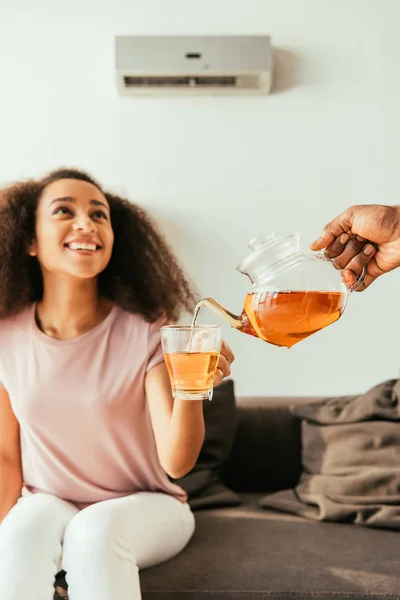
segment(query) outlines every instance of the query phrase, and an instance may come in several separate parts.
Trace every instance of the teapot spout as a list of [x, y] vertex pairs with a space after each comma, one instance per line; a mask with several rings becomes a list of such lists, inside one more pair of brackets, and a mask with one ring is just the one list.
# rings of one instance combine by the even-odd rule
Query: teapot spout
[[197, 304], [194, 313], [193, 324], [195, 324], [199, 312], [202, 307], [206, 306], [217, 314], [224, 320], [233, 328], [240, 329], [242, 325], [242, 320], [240, 316], [237, 316], [227, 310], [220, 304], [212, 298], [204, 298]]

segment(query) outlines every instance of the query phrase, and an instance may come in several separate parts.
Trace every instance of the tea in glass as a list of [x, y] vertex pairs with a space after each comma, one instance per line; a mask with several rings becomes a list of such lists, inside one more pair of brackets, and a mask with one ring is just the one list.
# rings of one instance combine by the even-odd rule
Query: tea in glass
[[161, 328], [164, 355], [171, 383], [173, 396], [178, 399], [195, 400], [211, 399], [213, 394], [213, 384], [218, 363], [221, 345], [221, 327], [217, 325], [197, 325], [193, 326], [165, 326]]

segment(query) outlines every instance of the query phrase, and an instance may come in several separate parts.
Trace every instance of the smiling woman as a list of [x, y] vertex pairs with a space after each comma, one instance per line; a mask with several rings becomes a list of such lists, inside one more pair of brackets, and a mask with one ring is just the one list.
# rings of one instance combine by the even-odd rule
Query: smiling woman
[[[38, 181], [20, 182], [0, 192], [0, 599], [17, 600], [24, 598], [51, 598], [57, 567], [66, 571], [71, 598], [124, 598], [141, 599], [138, 570], [167, 560], [185, 548], [194, 531], [194, 522], [185, 491], [171, 480], [181, 477], [193, 468], [204, 440], [203, 402], [173, 397], [161, 343], [160, 325], [178, 318], [183, 309], [192, 310], [196, 297], [173, 254], [142, 208], [106, 191], [88, 175], [77, 170], [61, 169]], [[230, 350], [223, 346], [217, 379], [229, 374]]]
[[[175, 320], [184, 309], [191, 311], [195, 303], [195, 294], [183, 273], [174, 255], [146, 213], [137, 205], [106, 191], [88, 174], [74, 169], [60, 169], [39, 180], [30, 180], [12, 185], [0, 192], [0, 318], [14, 314], [32, 302], [40, 299], [43, 292], [43, 277], [39, 264], [42, 256], [45, 267], [57, 262], [57, 268], [73, 269], [74, 273], [86, 277], [98, 274], [99, 293], [131, 312], [140, 313], [150, 321], [164, 313], [168, 319]], [[91, 263], [72, 259], [90, 255], [87, 250], [69, 244], [88, 243], [99, 245]], [[60, 252], [65, 249], [69, 251], [61, 257]]]
[[110, 261], [113, 249], [114, 237], [109, 204], [102, 191], [91, 182], [71, 179], [59, 179], [47, 185], [44, 189], [36, 210], [36, 220], [35, 237], [28, 249], [28, 255], [36, 258], [41, 266], [42, 276], [46, 278], [46, 286], [53, 288], [53, 295], [59, 290], [58, 277], [61, 274], [78, 277], [83, 280], [94, 278], [105, 270]]
[[[80, 235], [72, 236], [72, 238], [64, 242], [64, 247], [75, 251], [80, 251], [80, 254], [94, 252], [103, 248], [94, 235], [84, 235], [83, 233]], [[67, 217], [73, 214], [76, 209], [77, 201], [78, 205], [83, 203], [71, 196], [64, 197], [56, 198], [50, 202], [50, 206], [55, 205], [57, 206], [52, 213], [54, 215], [63, 215]], [[91, 199], [89, 202], [89, 208], [96, 207], [102, 207], [102, 210], [91, 210], [92, 218], [97, 219], [100, 221], [109, 221], [109, 206], [102, 201]], [[73, 183], [72, 181], [67, 183], [72, 187]], [[72, 207], [68, 205], [72, 203]]]

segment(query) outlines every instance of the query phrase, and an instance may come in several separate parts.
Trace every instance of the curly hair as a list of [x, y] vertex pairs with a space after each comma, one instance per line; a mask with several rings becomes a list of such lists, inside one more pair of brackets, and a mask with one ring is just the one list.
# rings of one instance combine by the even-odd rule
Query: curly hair
[[98, 276], [99, 295], [110, 299], [126, 311], [142, 315], [147, 321], [152, 322], [163, 315], [169, 320], [176, 321], [184, 310], [193, 311], [196, 301], [196, 294], [169, 246], [145, 211], [134, 203], [104, 190], [100, 184], [88, 174], [78, 169], [60, 168], [37, 180], [22, 181], [0, 190], [0, 320], [19, 312], [32, 303], [41, 299], [43, 294], [43, 280], [40, 266], [36, 258], [29, 256], [27, 250], [35, 236], [36, 212], [43, 190], [53, 182], [63, 179], [75, 179], [95, 185], [104, 195], [110, 206], [111, 223], [114, 233], [114, 246], [109, 264]]

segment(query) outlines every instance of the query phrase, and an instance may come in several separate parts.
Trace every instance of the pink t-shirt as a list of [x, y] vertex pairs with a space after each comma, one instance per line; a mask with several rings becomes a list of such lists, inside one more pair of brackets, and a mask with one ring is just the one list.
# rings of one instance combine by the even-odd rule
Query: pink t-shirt
[[14, 413], [20, 425], [23, 475], [25, 485], [28, 491], [49, 493], [83, 506], [96, 502], [124, 496], [140, 491], [160, 491], [186, 502], [186, 493], [169, 479], [159, 462], [144, 389], [145, 374], [153, 367], [163, 361], [160, 333], [160, 321], [150, 324], [141, 317], [114, 306], [103, 322], [87, 333], [71, 340], [57, 340], [42, 333], [35, 322], [35, 304], [17, 315], [0, 322], [0, 384], [8, 391]]

